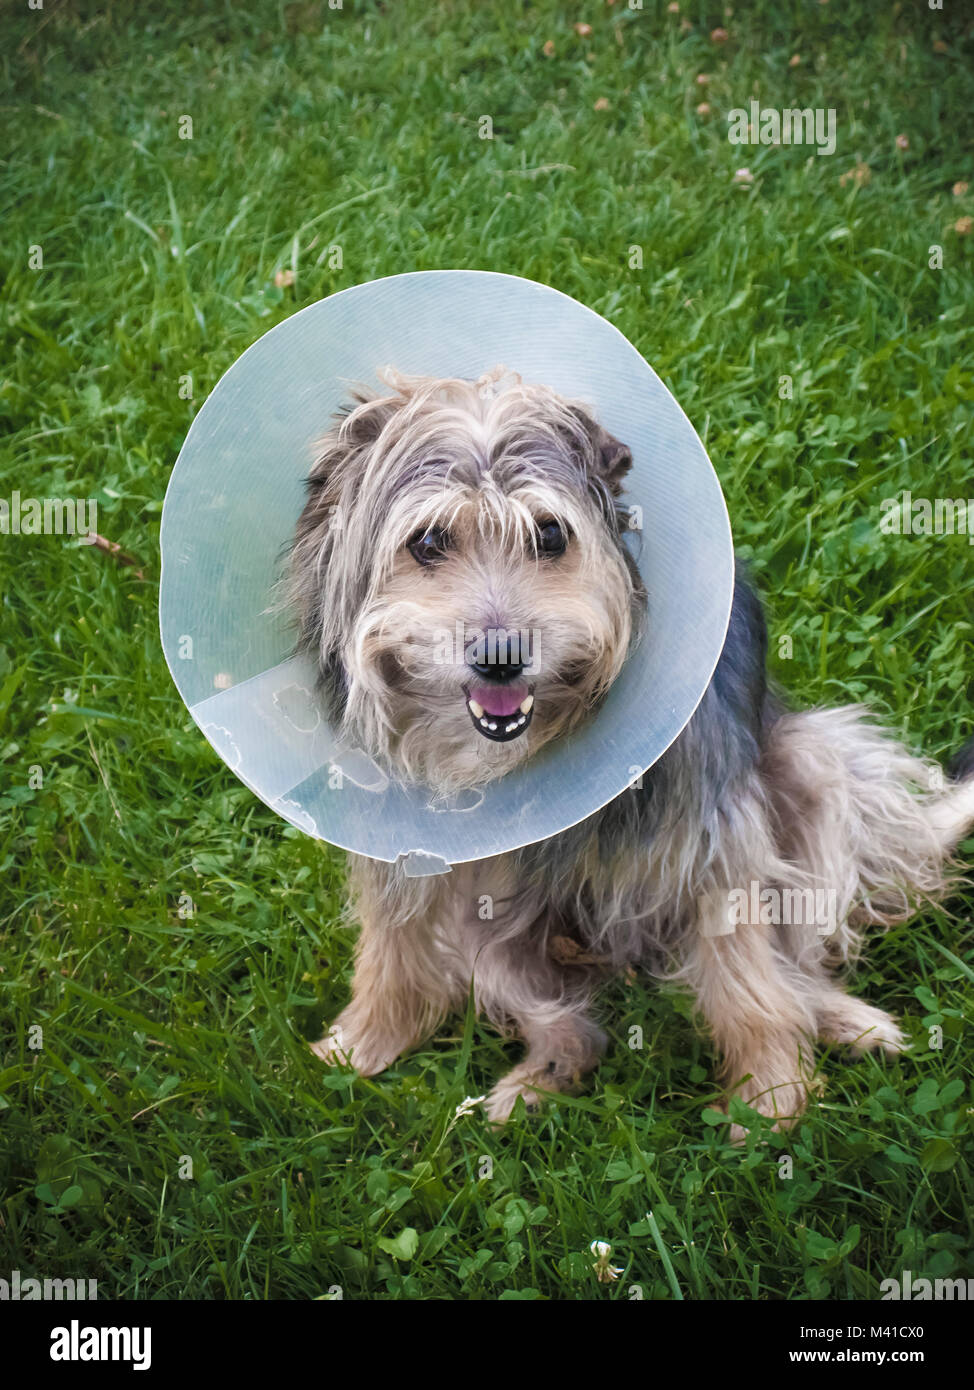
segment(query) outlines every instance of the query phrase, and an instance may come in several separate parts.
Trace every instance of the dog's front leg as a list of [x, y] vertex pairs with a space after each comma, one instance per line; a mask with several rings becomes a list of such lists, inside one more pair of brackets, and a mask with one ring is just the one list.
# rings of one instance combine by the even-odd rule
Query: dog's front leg
[[527, 1055], [489, 1093], [485, 1107], [489, 1120], [498, 1125], [508, 1119], [519, 1095], [529, 1110], [538, 1108], [546, 1092], [571, 1092], [579, 1086], [582, 1076], [597, 1065], [606, 1048], [606, 1035], [585, 1013], [569, 1011], [559, 1012], [555, 1006], [539, 1002], [537, 1013], [523, 1012], [516, 1019], [517, 1028], [527, 1045]]
[[569, 1092], [577, 1088], [583, 1075], [596, 1066], [606, 1047], [606, 1036], [587, 1014], [592, 982], [586, 970], [577, 967], [567, 970], [548, 955], [545, 938], [516, 937], [484, 944], [478, 953], [472, 975], [477, 1006], [502, 1028], [513, 1022], [515, 1032], [526, 1042], [526, 1056], [490, 1091], [485, 1108], [490, 1121], [501, 1124], [509, 1117], [519, 1095], [530, 1110], [539, 1107], [545, 1092]]
[[433, 923], [435, 893], [426, 880], [404, 880], [392, 866], [354, 856], [349, 860], [353, 897], [362, 926], [357, 943], [351, 1002], [312, 1049], [325, 1063], [350, 1062], [361, 1075], [371, 1076], [391, 1065], [401, 1053], [431, 1036], [453, 1002], [456, 983], [436, 944]]

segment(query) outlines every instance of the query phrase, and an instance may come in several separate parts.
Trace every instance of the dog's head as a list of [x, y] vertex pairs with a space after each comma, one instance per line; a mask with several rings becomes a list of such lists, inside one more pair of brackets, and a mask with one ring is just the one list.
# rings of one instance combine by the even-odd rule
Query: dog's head
[[616, 501], [631, 460], [628, 450], [601, 428], [587, 411], [543, 387], [525, 385], [498, 370], [477, 382], [384, 375], [389, 394], [359, 395], [322, 441], [290, 556], [286, 592], [299, 620], [302, 646], [314, 655], [336, 716], [350, 735], [390, 772], [445, 792], [480, 785], [503, 774], [549, 741], [575, 726], [603, 697], [624, 664], [646, 596], [621, 535], [626, 520]]

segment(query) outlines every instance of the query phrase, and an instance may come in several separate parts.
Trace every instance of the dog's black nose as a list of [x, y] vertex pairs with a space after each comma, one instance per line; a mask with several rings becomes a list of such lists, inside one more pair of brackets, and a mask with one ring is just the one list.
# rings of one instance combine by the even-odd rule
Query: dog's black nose
[[501, 683], [512, 681], [520, 675], [524, 668], [523, 663], [517, 662], [471, 663], [471, 670], [479, 677], [485, 680]]
[[497, 642], [492, 650], [487, 651], [487, 660], [480, 662], [470, 662], [470, 668], [481, 679], [502, 683], [511, 681], [520, 676], [526, 664], [519, 659], [519, 644], [509, 641]]

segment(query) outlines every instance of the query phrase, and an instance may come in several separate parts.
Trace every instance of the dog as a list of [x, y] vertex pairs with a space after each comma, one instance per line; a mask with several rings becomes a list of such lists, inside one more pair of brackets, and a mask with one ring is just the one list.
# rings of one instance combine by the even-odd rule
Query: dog
[[[974, 821], [974, 758], [966, 747], [956, 779], [946, 782], [938, 765], [913, 755], [859, 707], [794, 711], [768, 686], [765, 618], [750, 581], [739, 567], [725, 645], [706, 692], [684, 731], [649, 771], [594, 815], [549, 839], [433, 877], [409, 878], [393, 864], [351, 855], [351, 903], [360, 925], [351, 1001], [313, 1050], [328, 1064], [349, 1063], [362, 1075], [376, 1075], [470, 998], [495, 1026], [527, 1044], [524, 1058], [487, 1096], [486, 1113], [495, 1124], [508, 1119], [519, 1097], [532, 1110], [546, 1093], [574, 1090], [607, 1048], [592, 1003], [606, 973], [636, 967], [688, 989], [714, 1040], [723, 1085], [782, 1128], [796, 1120], [809, 1100], [816, 1041], [896, 1054], [905, 1042], [891, 1015], [845, 991], [839, 975], [859, 956], [865, 927], [907, 920], [922, 902], [943, 898], [959, 882], [955, 848]], [[647, 595], [624, 537], [628, 515], [622, 498], [631, 452], [600, 425], [591, 409], [498, 368], [476, 381], [382, 374], [382, 389], [356, 391], [320, 443], [282, 582], [301, 648], [317, 662], [321, 694], [342, 727], [391, 777], [427, 783], [438, 796], [485, 785], [593, 718], [647, 622]], [[457, 626], [472, 638], [451, 654], [442, 642]], [[509, 634], [534, 634], [528, 653]], [[824, 917], [810, 908], [827, 896], [832, 908]], [[483, 634], [502, 633], [491, 651]]]

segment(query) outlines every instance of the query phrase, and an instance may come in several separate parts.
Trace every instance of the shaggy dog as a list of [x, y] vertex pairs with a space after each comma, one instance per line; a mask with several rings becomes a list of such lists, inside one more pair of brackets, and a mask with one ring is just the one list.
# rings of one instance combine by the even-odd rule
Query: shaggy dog
[[[364, 1076], [380, 1072], [473, 996], [490, 1021], [526, 1042], [525, 1058], [493, 1088], [486, 1105], [492, 1121], [506, 1120], [519, 1096], [532, 1106], [541, 1092], [568, 1090], [597, 1063], [607, 1038], [592, 1016], [593, 995], [606, 970], [636, 966], [690, 989], [720, 1053], [723, 1080], [758, 1110], [787, 1123], [806, 1105], [815, 1040], [896, 1053], [903, 1037], [890, 1015], [846, 992], [837, 975], [859, 952], [863, 927], [908, 919], [919, 901], [942, 897], [956, 879], [951, 853], [974, 819], [974, 780], [944, 784], [939, 767], [915, 757], [857, 707], [790, 712], [766, 686], [766, 628], [758, 599], [739, 574], [725, 644], [709, 687], [682, 734], [646, 774], [596, 814], [552, 838], [433, 877], [409, 878], [392, 864], [352, 855], [350, 879], [360, 929], [352, 1000], [314, 1050], [327, 1062], [348, 1061]], [[286, 593], [336, 719], [392, 777], [425, 783], [444, 796], [497, 778], [597, 712], [644, 623], [648, 599], [624, 539], [623, 482], [632, 457], [582, 406], [497, 369], [477, 382], [384, 375], [385, 392], [358, 394], [322, 441], [289, 560]], [[448, 641], [459, 625], [465, 639], [458, 653]]]

